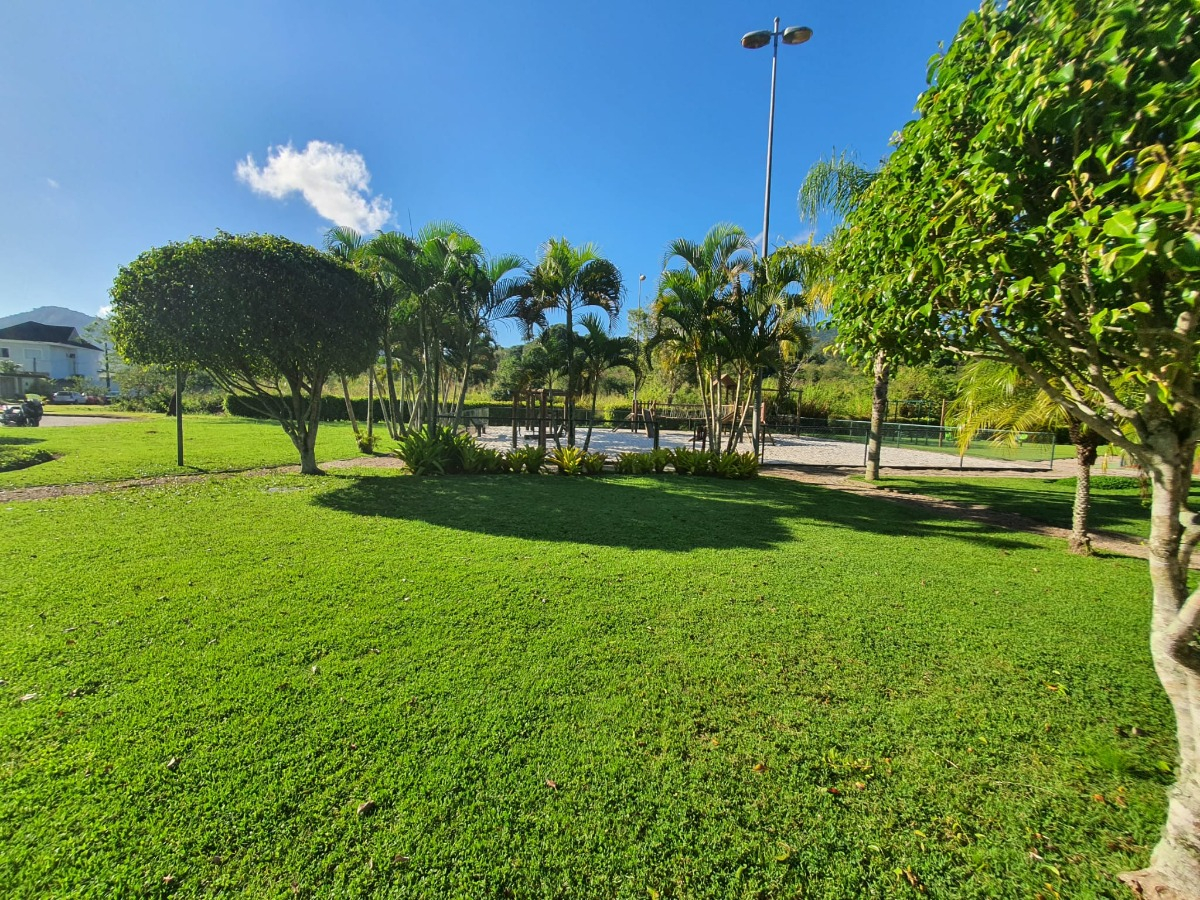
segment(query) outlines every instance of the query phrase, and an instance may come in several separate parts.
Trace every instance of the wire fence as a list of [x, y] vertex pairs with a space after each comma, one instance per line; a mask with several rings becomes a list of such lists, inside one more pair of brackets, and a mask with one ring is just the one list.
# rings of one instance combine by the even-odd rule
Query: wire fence
[[[1056, 434], [1052, 432], [1013, 432], [986, 429], [978, 431], [963, 447], [959, 443], [960, 431], [957, 427], [894, 422], [884, 422], [881, 431], [881, 464], [887, 465], [886, 458], [889, 449], [905, 449], [932, 452], [957, 457], [959, 468], [964, 467], [967, 458], [1034, 464], [1044, 463], [1046, 469], [1052, 469], [1056, 456], [1061, 455]], [[863, 445], [863, 463], [867, 456], [870, 428], [869, 422], [858, 420], [826, 420], [789, 417], [768, 417], [767, 430], [771, 437], [793, 436], [821, 440], [846, 442]]]
[[[964, 447], [959, 445], [960, 430], [956, 427], [885, 421], [882, 430], [881, 465], [886, 467], [997, 468], [1052, 469], [1056, 458], [1065, 455], [1054, 432], [978, 431]], [[762, 457], [765, 463], [784, 465], [827, 466], [858, 466], [866, 463], [870, 428], [867, 421], [814, 419], [775, 416], [767, 418]], [[515, 418], [511, 407], [494, 406], [464, 410], [457, 424], [491, 442], [525, 443], [541, 438], [540, 417], [520, 408]], [[631, 449], [648, 449], [652, 441], [643, 422], [635, 423], [629, 419], [591, 418], [585, 408], [575, 416], [577, 441], [591, 426], [595, 445], [615, 453]], [[700, 446], [703, 418], [687, 415], [687, 410], [672, 410], [674, 415], [657, 417], [662, 446]], [[547, 409], [544, 436], [549, 443], [564, 442], [566, 429], [562, 409]], [[752, 430], [747, 423], [735, 445], [743, 451], [751, 448]], [[453, 416], [443, 415], [438, 418], [445, 425], [453, 423]], [[728, 441], [728, 430], [722, 440]]]

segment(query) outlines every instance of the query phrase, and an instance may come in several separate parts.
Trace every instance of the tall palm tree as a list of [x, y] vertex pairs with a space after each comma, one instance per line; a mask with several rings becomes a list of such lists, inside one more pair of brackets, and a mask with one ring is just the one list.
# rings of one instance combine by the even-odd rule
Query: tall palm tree
[[[879, 175], [861, 166], [852, 154], [843, 152], [817, 161], [807, 173], [798, 194], [798, 205], [801, 220], [816, 225], [822, 213], [843, 218], [857, 208], [865, 192]], [[874, 384], [868, 447], [868, 458], [865, 475], [866, 481], [876, 481], [879, 476], [883, 420], [886, 413], [890, 367], [887, 354], [882, 348], [875, 352], [873, 363]]]
[[548, 325], [547, 312], [558, 311], [564, 314], [566, 321], [566, 356], [568, 368], [566, 383], [565, 409], [568, 445], [575, 446], [574, 398], [578, 373], [576, 369], [574, 349], [574, 316], [581, 307], [595, 307], [606, 312], [611, 323], [615, 325], [620, 308], [623, 291], [621, 276], [615, 265], [601, 255], [597, 247], [591, 242], [574, 248], [565, 238], [553, 238], [543, 246], [539, 260], [529, 272], [527, 280], [522, 287], [515, 313], [524, 326], [527, 337], [531, 337], [535, 328], [545, 329]]
[[[471, 332], [464, 351], [465, 359], [472, 360], [478, 335], [490, 335], [494, 320], [514, 316], [528, 278], [526, 272], [527, 262], [516, 254], [507, 254], [489, 258], [481, 255], [475, 265], [469, 291], [464, 295], [460, 310], [462, 321]], [[464, 368], [459, 393], [453, 415], [453, 425], [459, 424], [469, 382], [470, 364]]]
[[638, 342], [632, 337], [618, 337], [610, 336], [604, 322], [595, 314], [588, 314], [581, 317], [580, 323], [584, 329], [579, 341], [578, 349], [584, 385], [591, 388], [591, 403], [588, 427], [583, 447], [584, 451], [588, 450], [593, 430], [600, 383], [604, 375], [611, 369], [623, 367], [631, 369], [636, 377], [640, 372], [638, 360], [639, 350]]
[[[733, 224], [719, 223], [711, 228], [699, 243], [680, 238], [669, 244], [664, 255], [664, 271], [660, 277], [654, 306], [656, 335], [649, 349], [662, 345], [671, 346], [689, 356], [695, 368], [705, 413], [704, 418], [714, 447], [719, 446], [723, 425], [723, 368], [733, 354], [725, 339], [728, 332], [728, 319], [735, 315], [753, 272], [755, 248], [743, 230]], [[727, 328], [718, 327], [725, 320]]]

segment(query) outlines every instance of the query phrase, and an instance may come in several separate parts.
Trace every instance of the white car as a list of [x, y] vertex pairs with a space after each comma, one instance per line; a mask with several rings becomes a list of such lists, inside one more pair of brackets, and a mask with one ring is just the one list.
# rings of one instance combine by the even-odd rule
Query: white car
[[59, 391], [52, 395], [51, 402], [55, 404], [72, 404], [79, 405], [86, 404], [87, 400], [86, 396], [80, 393], [72, 391]]

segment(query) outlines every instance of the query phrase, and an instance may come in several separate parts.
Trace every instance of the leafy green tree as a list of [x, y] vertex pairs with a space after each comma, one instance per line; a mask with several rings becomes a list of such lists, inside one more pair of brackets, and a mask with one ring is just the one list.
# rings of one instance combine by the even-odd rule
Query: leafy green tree
[[[815, 225], [822, 214], [830, 214], [840, 218], [848, 216], [856, 209], [864, 194], [878, 176], [878, 172], [870, 171], [859, 164], [851, 153], [843, 153], [818, 160], [808, 172], [798, 194], [798, 204], [802, 221], [808, 221]], [[870, 347], [861, 337], [849, 354], [856, 362], [869, 364], [874, 378], [865, 477], [867, 481], [878, 481], [882, 446], [882, 430], [887, 408], [889, 385], [896, 352], [904, 344], [892, 335], [880, 332], [874, 335]], [[829, 277], [832, 282], [837, 279], [836, 265], [831, 265]]]
[[1200, 594], [1188, 592], [1189, 563], [1200, 536], [1200, 518], [1187, 504], [1200, 428], [1200, 196], [1200, 12], [1194, 0], [1012, 0], [1002, 10], [989, 1], [967, 18], [946, 54], [931, 64], [931, 83], [887, 164], [849, 218], [835, 316], [843, 340], [869, 344], [876, 334], [916, 331], [962, 354], [996, 355], [1013, 365], [1072, 416], [1136, 460], [1152, 481], [1150, 572], [1153, 591], [1150, 648], [1155, 667], [1175, 713], [1180, 755], [1177, 781], [1170, 793], [1166, 826], [1147, 869], [1125, 877], [1146, 896], [1200, 897]]
[[554, 238], [546, 243], [536, 264], [529, 272], [527, 281], [522, 285], [520, 301], [515, 310], [515, 315], [525, 326], [527, 335], [532, 335], [534, 328], [548, 328], [547, 312], [558, 311], [565, 315], [567, 372], [565, 407], [568, 446], [575, 446], [574, 400], [578, 373], [575, 363], [575, 345], [574, 319], [576, 312], [583, 307], [595, 307], [606, 313], [613, 324], [617, 321], [623, 294], [623, 286], [619, 270], [590, 243], [574, 247], [564, 238]]
[[262, 413], [279, 421], [299, 452], [303, 474], [319, 474], [314, 451], [320, 417], [322, 387], [331, 375], [364, 370], [374, 355], [382, 310], [378, 289], [355, 269], [311, 247], [270, 235], [233, 235], [221, 232], [213, 239], [198, 238], [149, 250], [120, 270], [112, 289], [112, 333], [120, 353], [135, 363], [204, 368], [225, 390], [245, 394]]

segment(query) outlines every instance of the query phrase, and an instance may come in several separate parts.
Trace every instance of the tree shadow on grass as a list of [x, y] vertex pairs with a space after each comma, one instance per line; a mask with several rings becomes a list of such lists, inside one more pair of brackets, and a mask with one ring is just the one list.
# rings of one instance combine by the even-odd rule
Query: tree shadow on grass
[[[1018, 514], [1033, 521], [1061, 528], [1071, 528], [1074, 497], [1073, 491], [1048, 489], [1043, 490], [975, 484], [972, 479], [962, 479], [962, 485], [939, 484], [935, 491], [924, 490], [920, 482], [895, 485], [896, 489], [904, 492], [933, 493], [938, 497], [957, 502], [982, 505], [991, 509]], [[1134, 484], [1129, 490], [1091, 489], [1089, 524], [1093, 529], [1126, 529], [1141, 524], [1147, 534], [1150, 510]], [[1192, 492], [1192, 504], [1200, 500], [1200, 493]]]
[[45, 438], [21, 435], [21, 436], [11, 434], [6, 431], [0, 434], [0, 446], [15, 446], [36, 444], [45, 442]]
[[502, 537], [614, 547], [685, 552], [696, 549], [772, 549], [797, 539], [790, 525], [807, 521], [824, 526], [895, 536], [933, 536], [962, 539], [1004, 549], [1041, 546], [1026, 539], [972, 522], [942, 518], [862, 496], [773, 479], [743, 482], [684, 477], [602, 479], [519, 476], [425, 478], [339, 473], [340, 485], [315, 497], [313, 502], [328, 509], [370, 517], [383, 517]]

